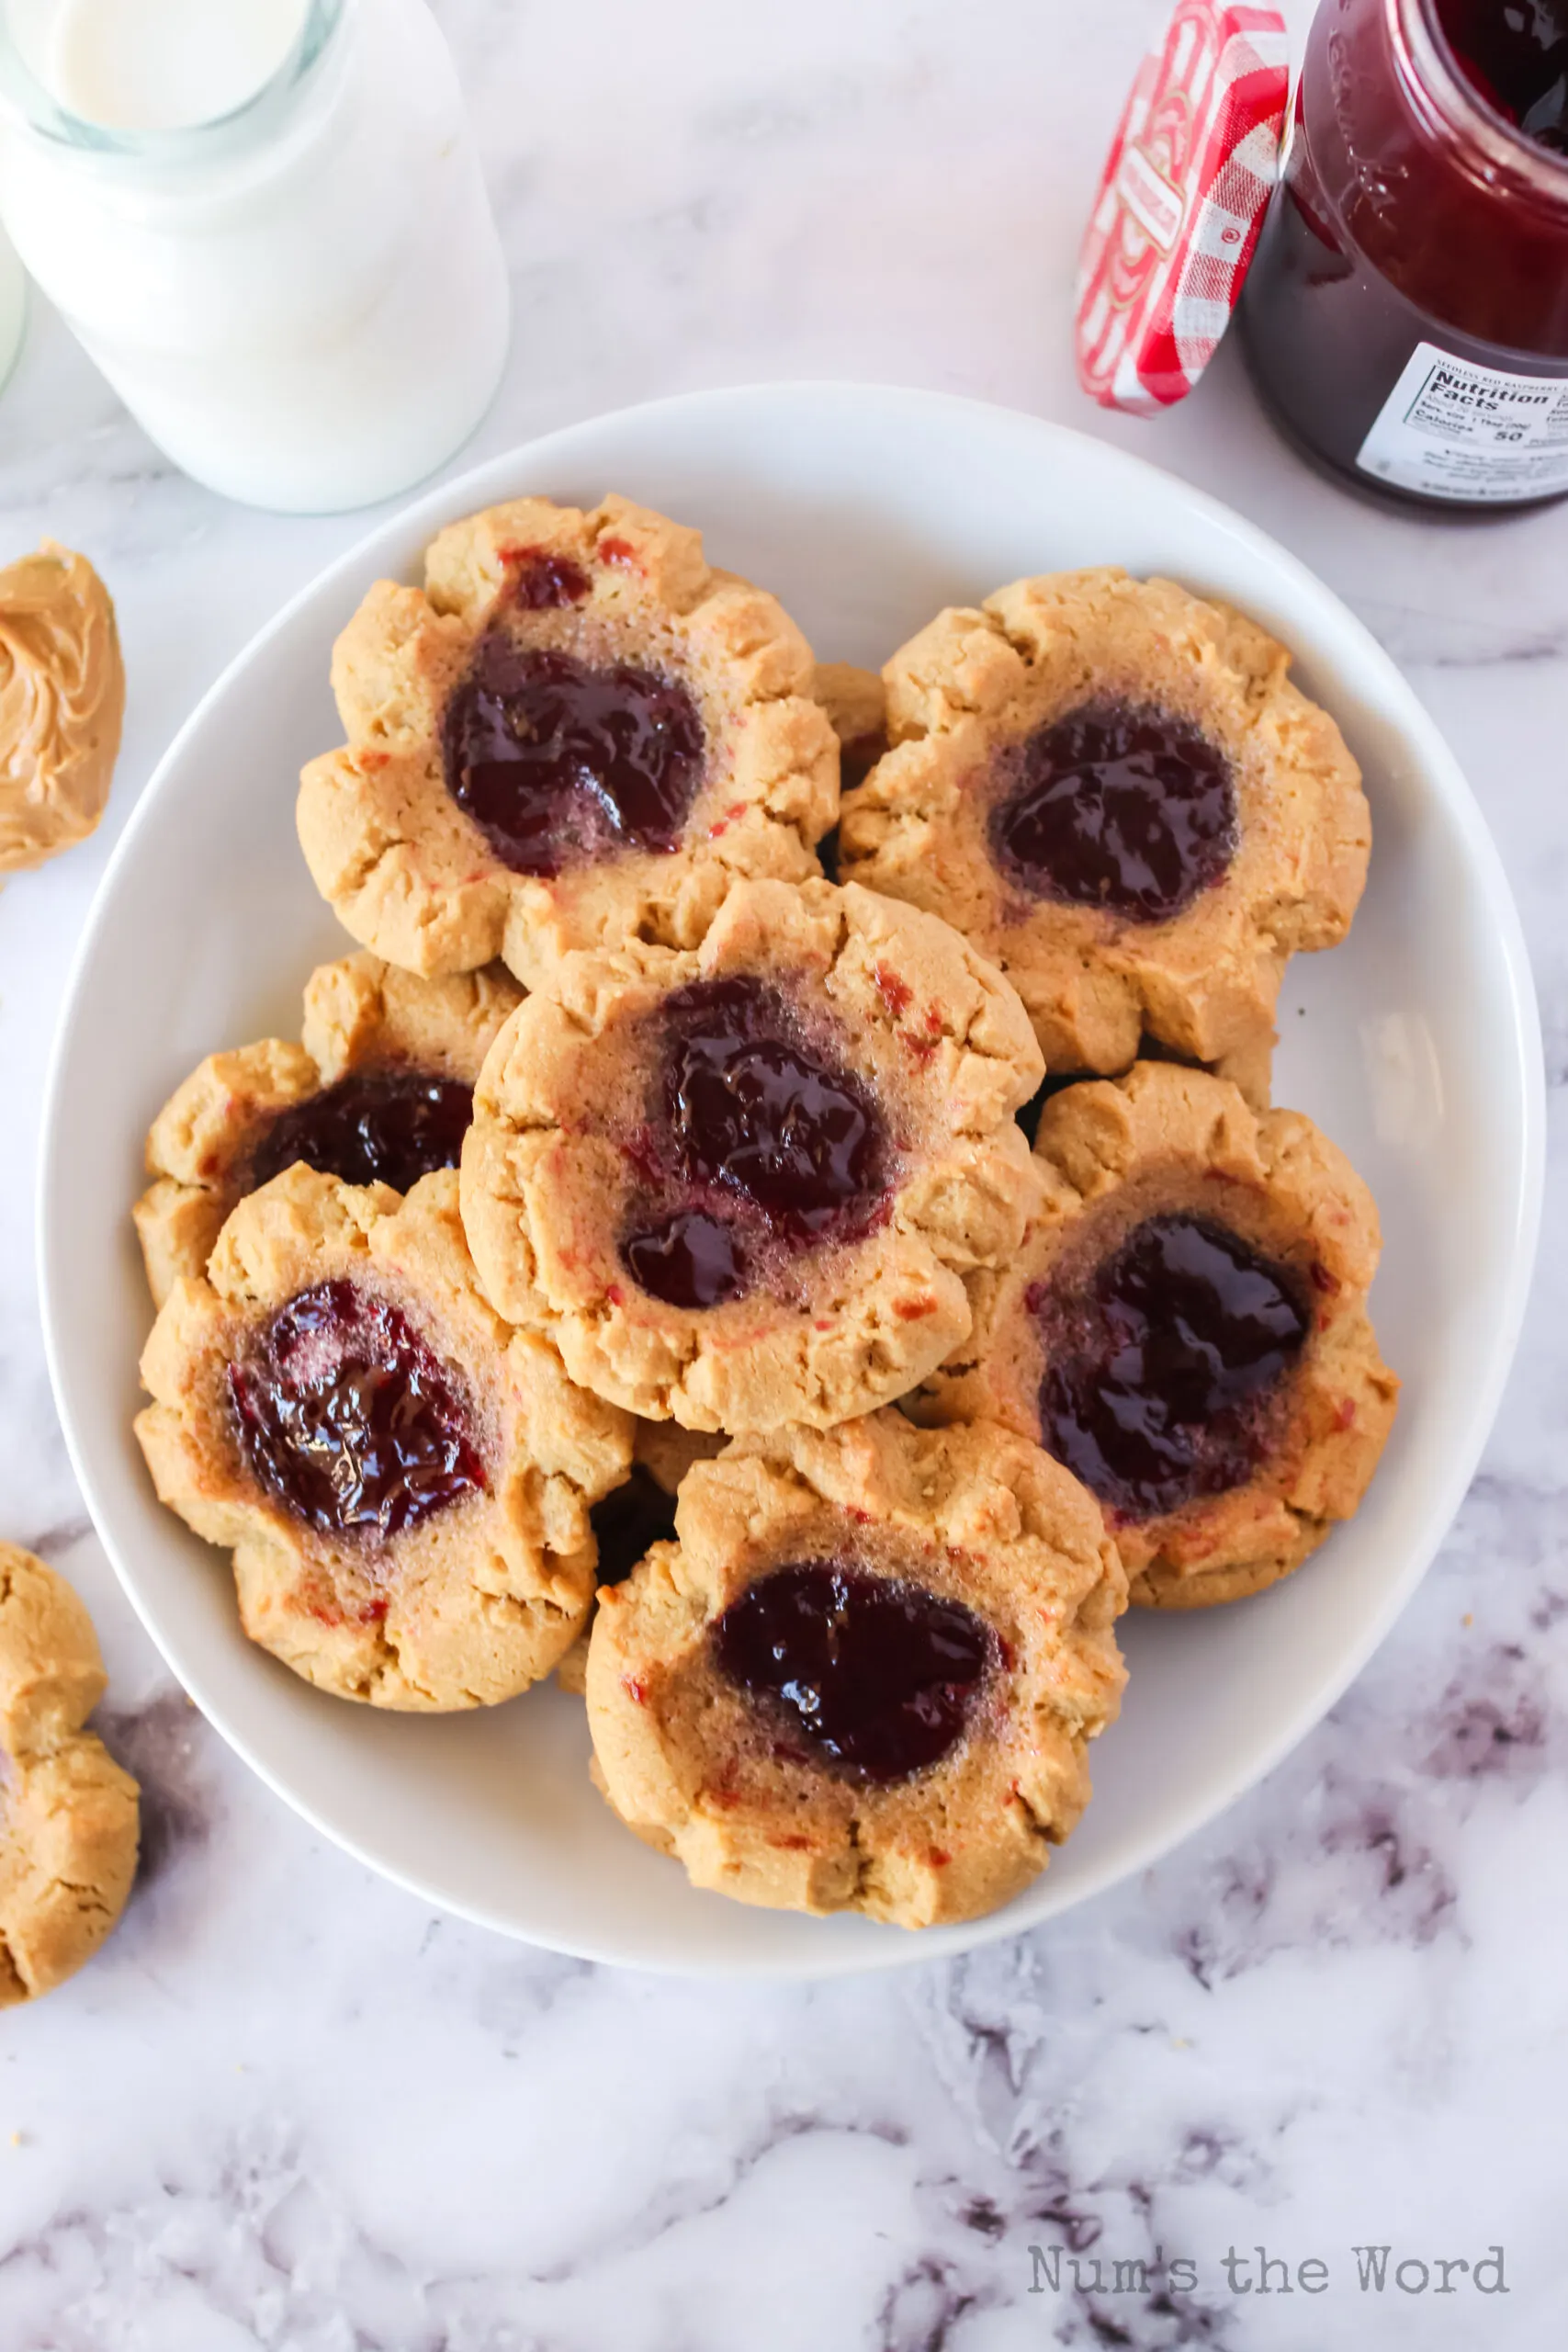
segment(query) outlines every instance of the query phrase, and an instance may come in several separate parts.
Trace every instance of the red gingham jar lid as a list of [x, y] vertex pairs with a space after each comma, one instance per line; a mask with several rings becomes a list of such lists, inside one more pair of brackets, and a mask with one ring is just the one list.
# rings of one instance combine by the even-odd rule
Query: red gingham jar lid
[[1240, 295], [1277, 175], [1289, 95], [1288, 40], [1283, 17], [1275, 7], [1180, 0], [1166, 32], [1143, 63], [1114, 141], [1081, 255], [1076, 328], [1077, 364], [1083, 388], [1103, 405], [1142, 414], [1154, 414], [1190, 392], [1221, 340]]

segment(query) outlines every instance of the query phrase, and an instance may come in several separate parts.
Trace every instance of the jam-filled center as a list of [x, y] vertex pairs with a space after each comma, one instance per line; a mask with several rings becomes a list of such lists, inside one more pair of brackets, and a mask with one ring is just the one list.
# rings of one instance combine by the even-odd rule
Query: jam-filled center
[[1163, 922], [1182, 911], [1224, 877], [1237, 845], [1237, 811], [1234, 779], [1227, 758], [1199, 729], [1156, 708], [1109, 705], [1087, 707], [1038, 729], [1001, 755], [1002, 792], [989, 821], [993, 856], [1007, 877], [1031, 895], [1100, 907], [1134, 921]]
[[274, 1315], [247, 1353], [229, 1365], [229, 1383], [242, 1449], [258, 1482], [319, 1533], [393, 1536], [487, 1484], [467, 1413], [444, 1366], [400, 1311], [339, 1277], [299, 1294]]
[[641, 1289], [668, 1304], [690, 1308], [709, 1309], [742, 1295], [750, 1285], [750, 1257], [734, 1224], [705, 1210], [679, 1210], [629, 1233], [623, 1243], [621, 1256]]
[[405, 1193], [423, 1175], [459, 1165], [462, 1142], [472, 1117], [472, 1090], [462, 1082], [414, 1071], [355, 1072], [275, 1117], [250, 1157], [249, 1182], [257, 1188], [298, 1161], [357, 1186], [379, 1181]]
[[1438, 0], [1438, 18], [1464, 74], [1482, 97], [1527, 136], [1551, 153], [1568, 156], [1568, 0]]
[[718, 1617], [711, 1631], [713, 1655], [724, 1677], [742, 1690], [777, 1704], [818, 1756], [875, 1782], [901, 1780], [940, 1762], [960, 1742], [983, 1684], [992, 1647], [987, 1627], [974, 1612], [910, 1581], [879, 1577], [831, 1561], [811, 1561], [781, 1568], [760, 1578]]
[[679, 1169], [694, 1183], [721, 1186], [742, 1195], [773, 1218], [794, 1220], [809, 1229], [873, 1192], [878, 1182], [879, 1122], [859, 1082], [786, 1031], [784, 1004], [752, 981], [739, 979], [705, 984], [677, 999], [671, 1008], [673, 1031], [665, 1082], [668, 1114]]
[[446, 785], [454, 800], [477, 822], [501, 860], [514, 871], [541, 877], [626, 847], [663, 854], [676, 849], [702, 776], [705, 746], [704, 727], [692, 694], [680, 681], [629, 663], [592, 666], [562, 650], [525, 648], [500, 630], [482, 640], [468, 675], [451, 697], [443, 729]]
[[669, 1001], [660, 1097], [648, 1153], [653, 1193], [622, 1246], [626, 1264], [644, 1289], [671, 1304], [715, 1306], [748, 1288], [770, 1250], [797, 1250], [865, 1227], [886, 1197], [889, 1155], [884, 1124], [864, 1086], [802, 1032], [780, 994], [759, 982], [744, 978], [696, 984]]
[[1256, 1472], [1269, 1437], [1267, 1407], [1300, 1358], [1311, 1324], [1292, 1278], [1220, 1224], [1193, 1216], [1174, 1214], [1148, 1219], [1098, 1267], [1084, 1290], [1061, 1294], [1050, 1289], [1030, 1302], [1040, 1317], [1048, 1362], [1040, 1398], [1044, 1445], [1110, 1507], [1129, 1520], [1147, 1519], [1242, 1484]]

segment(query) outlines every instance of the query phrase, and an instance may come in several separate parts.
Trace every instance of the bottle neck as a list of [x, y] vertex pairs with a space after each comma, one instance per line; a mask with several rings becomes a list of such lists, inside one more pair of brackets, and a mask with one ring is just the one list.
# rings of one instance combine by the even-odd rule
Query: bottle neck
[[1465, 79], [1442, 34], [1435, 0], [1322, 0], [1308, 32], [1298, 96], [1298, 123], [1285, 171], [1287, 194], [1343, 276], [1367, 271], [1394, 288], [1435, 326], [1501, 353], [1542, 360], [1568, 356], [1568, 165], [1492, 114]]
[[1568, 227], [1568, 158], [1558, 157], [1491, 108], [1460, 66], [1438, 18], [1436, 0], [1383, 0], [1392, 54], [1405, 99], [1425, 135], [1446, 149], [1452, 164], [1490, 198], [1527, 204], [1556, 223]]
[[[63, 28], [70, 22], [55, 0], [0, 0], [0, 114], [65, 157], [134, 173], [142, 167], [159, 175], [226, 163], [267, 143], [281, 133], [344, 41], [356, 0], [303, 0], [296, 25], [284, 24], [282, 54], [261, 60], [261, 79], [253, 86], [224, 90], [213, 112], [203, 118], [199, 96], [192, 109], [195, 119], [184, 119], [177, 100], [165, 111], [161, 92], [149, 92], [146, 122], [100, 119], [84, 98], [65, 49]], [[83, 45], [91, 54], [89, 26]]]

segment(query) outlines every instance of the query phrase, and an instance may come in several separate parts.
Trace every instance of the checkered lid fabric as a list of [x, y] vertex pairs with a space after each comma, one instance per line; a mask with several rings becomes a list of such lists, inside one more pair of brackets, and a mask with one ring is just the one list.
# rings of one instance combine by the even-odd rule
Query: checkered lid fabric
[[1289, 93], [1288, 40], [1282, 16], [1273, 7], [1219, 4], [1221, 0], [1179, 0], [1167, 32], [1144, 62], [1112, 147], [1081, 256], [1077, 304], [1077, 357], [1083, 388], [1103, 405], [1147, 416], [1181, 400], [1194, 386], [1223, 335], [1241, 292], [1278, 173]]

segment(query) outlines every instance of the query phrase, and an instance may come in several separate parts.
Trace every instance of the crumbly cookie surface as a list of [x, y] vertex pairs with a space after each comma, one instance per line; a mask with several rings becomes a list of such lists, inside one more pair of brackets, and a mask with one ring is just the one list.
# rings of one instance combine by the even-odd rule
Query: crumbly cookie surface
[[[242, 1201], [224, 1227], [204, 1278], [176, 1282], [149, 1338], [141, 1373], [152, 1399], [135, 1424], [160, 1498], [207, 1541], [231, 1551], [243, 1630], [307, 1679], [335, 1694], [401, 1710], [450, 1711], [504, 1700], [548, 1672], [575, 1639], [587, 1613], [596, 1569], [589, 1508], [626, 1474], [632, 1442], [628, 1416], [574, 1387], [546, 1340], [507, 1329], [481, 1294], [462, 1233], [455, 1170], [425, 1177], [403, 1198], [383, 1186], [352, 1188], [298, 1165]], [[266, 1479], [254, 1441], [246, 1438], [233, 1371], [259, 1384], [280, 1313], [321, 1297], [324, 1284], [344, 1312], [394, 1317], [392, 1331], [412, 1333], [421, 1378], [456, 1433], [447, 1453], [465, 1465], [451, 1499], [406, 1523], [323, 1525]], [[355, 1409], [355, 1386], [381, 1418], [339, 1441], [352, 1468], [409, 1447], [404, 1415], [412, 1387], [402, 1368], [361, 1375], [355, 1354], [334, 1396], [317, 1408], [312, 1442]]]
[[[1164, 582], [1099, 570], [1019, 581], [973, 608], [946, 610], [886, 664], [890, 752], [842, 806], [840, 874], [941, 912], [1005, 970], [1027, 1005], [1052, 1072], [1121, 1073], [1135, 1059], [1144, 1035], [1204, 1066], [1256, 1051], [1270, 1034], [1282, 967], [1292, 952], [1330, 947], [1345, 935], [1365, 884], [1371, 825], [1359, 772], [1334, 721], [1291, 684], [1287, 650], [1242, 614]], [[1005, 868], [995, 829], [1015, 762], [1046, 729], [1094, 709], [1147, 709], [1195, 732], [1227, 764], [1234, 796], [1234, 838], [1223, 873], [1163, 920], [1136, 919], [1123, 908], [1036, 894]]]
[[[1044, 1453], [998, 1426], [920, 1431], [890, 1412], [819, 1433], [798, 1430], [742, 1441], [686, 1474], [678, 1508], [678, 1542], [657, 1545], [626, 1583], [603, 1593], [591, 1640], [586, 1691], [600, 1784], [615, 1812], [646, 1841], [679, 1858], [694, 1883], [753, 1904], [822, 1913], [852, 1909], [909, 1928], [977, 1917], [1009, 1901], [1032, 1881], [1077, 1823], [1089, 1794], [1086, 1746], [1115, 1716], [1124, 1677], [1112, 1629], [1125, 1600], [1125, 1576], [1092, 1498]], [[713, 1637], [723, 1613], [773, 1575], [801, 1562], [837, 1562], [858, 1576], [960, 1605], [985, 1627], [988, 1661], [961, 1735], [945, 1754], [903, 1778], [870, 1778], [802, 1733], [800, 1724], [724, 1672]]]
[[489, 1046], [521, 999], [521, 990], [500, 967], [441, 980], [423, 980], [363, 952], [316, 968], [305, 988], [301, 1042], [271, 1039], [209, 1057], [183, 1082], [159, 1114], [148, 1136], [145, 1161], [152, 1182], [132, 1213], [155, 1306], [161, 1306], [177, 1279], [202, 1275], [224, 1221], [252, 1185], [254, 1158], [283, 1114], [296, 1111], [355, 1074], [456, 1081], [471, 1090]]
[[[970, 1324], [969, 1285], [979, 1272], [1006, 1265], [1023, 1232], [1031, 1191], [1030, 1154], [1013, 1114], [1040, 1081], [1041, 1061], [1026, 1015], [1005, 980], [942, 922], [863, 889], [765, 881], [736, 884], [696, 951], [632, 942], [618, 953], [567, 958], [504, 1027], [482, 1069], [461, 1170], [464, 1220], [482, 1282], [502, 1314], [554, 1338], [574, 1379], [637, 1413], [712, 1431], [830, 1425], [899, 1396], [964, 1340]], [[859, 1091], [886, 1136], [886, 1171], [878, 1202], [852, 1234], [785, 1252], [741, 1295], [703, 1307], [667, 1303], [635, 1279], [625, 1249], [659, 1156], [671, 1007], [734, 982], [777, 995], [813, 1049]], [[723, 1216], [740, 1215], [733, 1194], [708, 1193]]]
[[1078, 1085], [1045, 1105], [1035, 1147], [1042, 1188], [1030, 1230], [1012, 1265], [977, 1283], [974, 1336], [908, 1404], [921, 1420], [993, 1415], [1038, 1442], [1049, 1442], [1042, 1401], [1065, 1326], [1055, 1304], [1070, 1306], [1126, 1241], [1156, 1218], [1186, 1217], [1235, 1237], [1288, 1278], [1308, 1329], [1299, 1354], [1277, 1390], [1260, 1402], [1249, 1475], [1221, 1491], [1199, 1494], [1170, 1510], [1139, 1515], [1106, 1498], [1108, 1519], [1128, 1569], [1134, 1604], [1187, 1609], [1248, 1596], [1292, 1572], [1359, 1505], [1393, 1425], [1399, 1384], [1382, 1358], [1366, 1306], [1381, 1244], [1372, 1196], [1342, 1153], [1303, 1114], [1283, 1110], [1255, 1115], [1235, 1088], [1204, 1072], [1142, 1063], [1124, 1080]]
[[[807, 641], [773, 596], [706, 563], [699, 533], [614, 495], [589, 512], [528, 498], [487, 510], [443, 531], [429, 548], [423, 589], [378, 582], [338, 642], [332, 673], [347, 743], [306, 767], [299, 806], [299, 836], [314, 880], [353, 935], [394, 963], [430, 975], [474, 969], [500, 956], [527, 986], [559, 954], [640, 938], [693, 945], [736, 874], [805, 878], [818, 870], [814, 845], [837, 820], [839, 744], [813, 693], [813, 662]], [[605, 829], [551, 874], [510, 864], [449, 788], [449, 719], [457, 697], [498, 648], [563, 658], [603, 675], [620, 665], [652, 674], [685, 696], [701, 737], [700, 773], [671, 843], [641, 847], [636, 828]]]
[[11, 1544], [0, 1544], [0, 2007], [43, 1994], [73, 1973], [96, 1951], [121, 1915], [135, 1873], [139, 1828], [138, 1785], [83, 1724], [107, 1686], [101, 1657], [89, 1614], [70, 1585], [38, 1557]]

